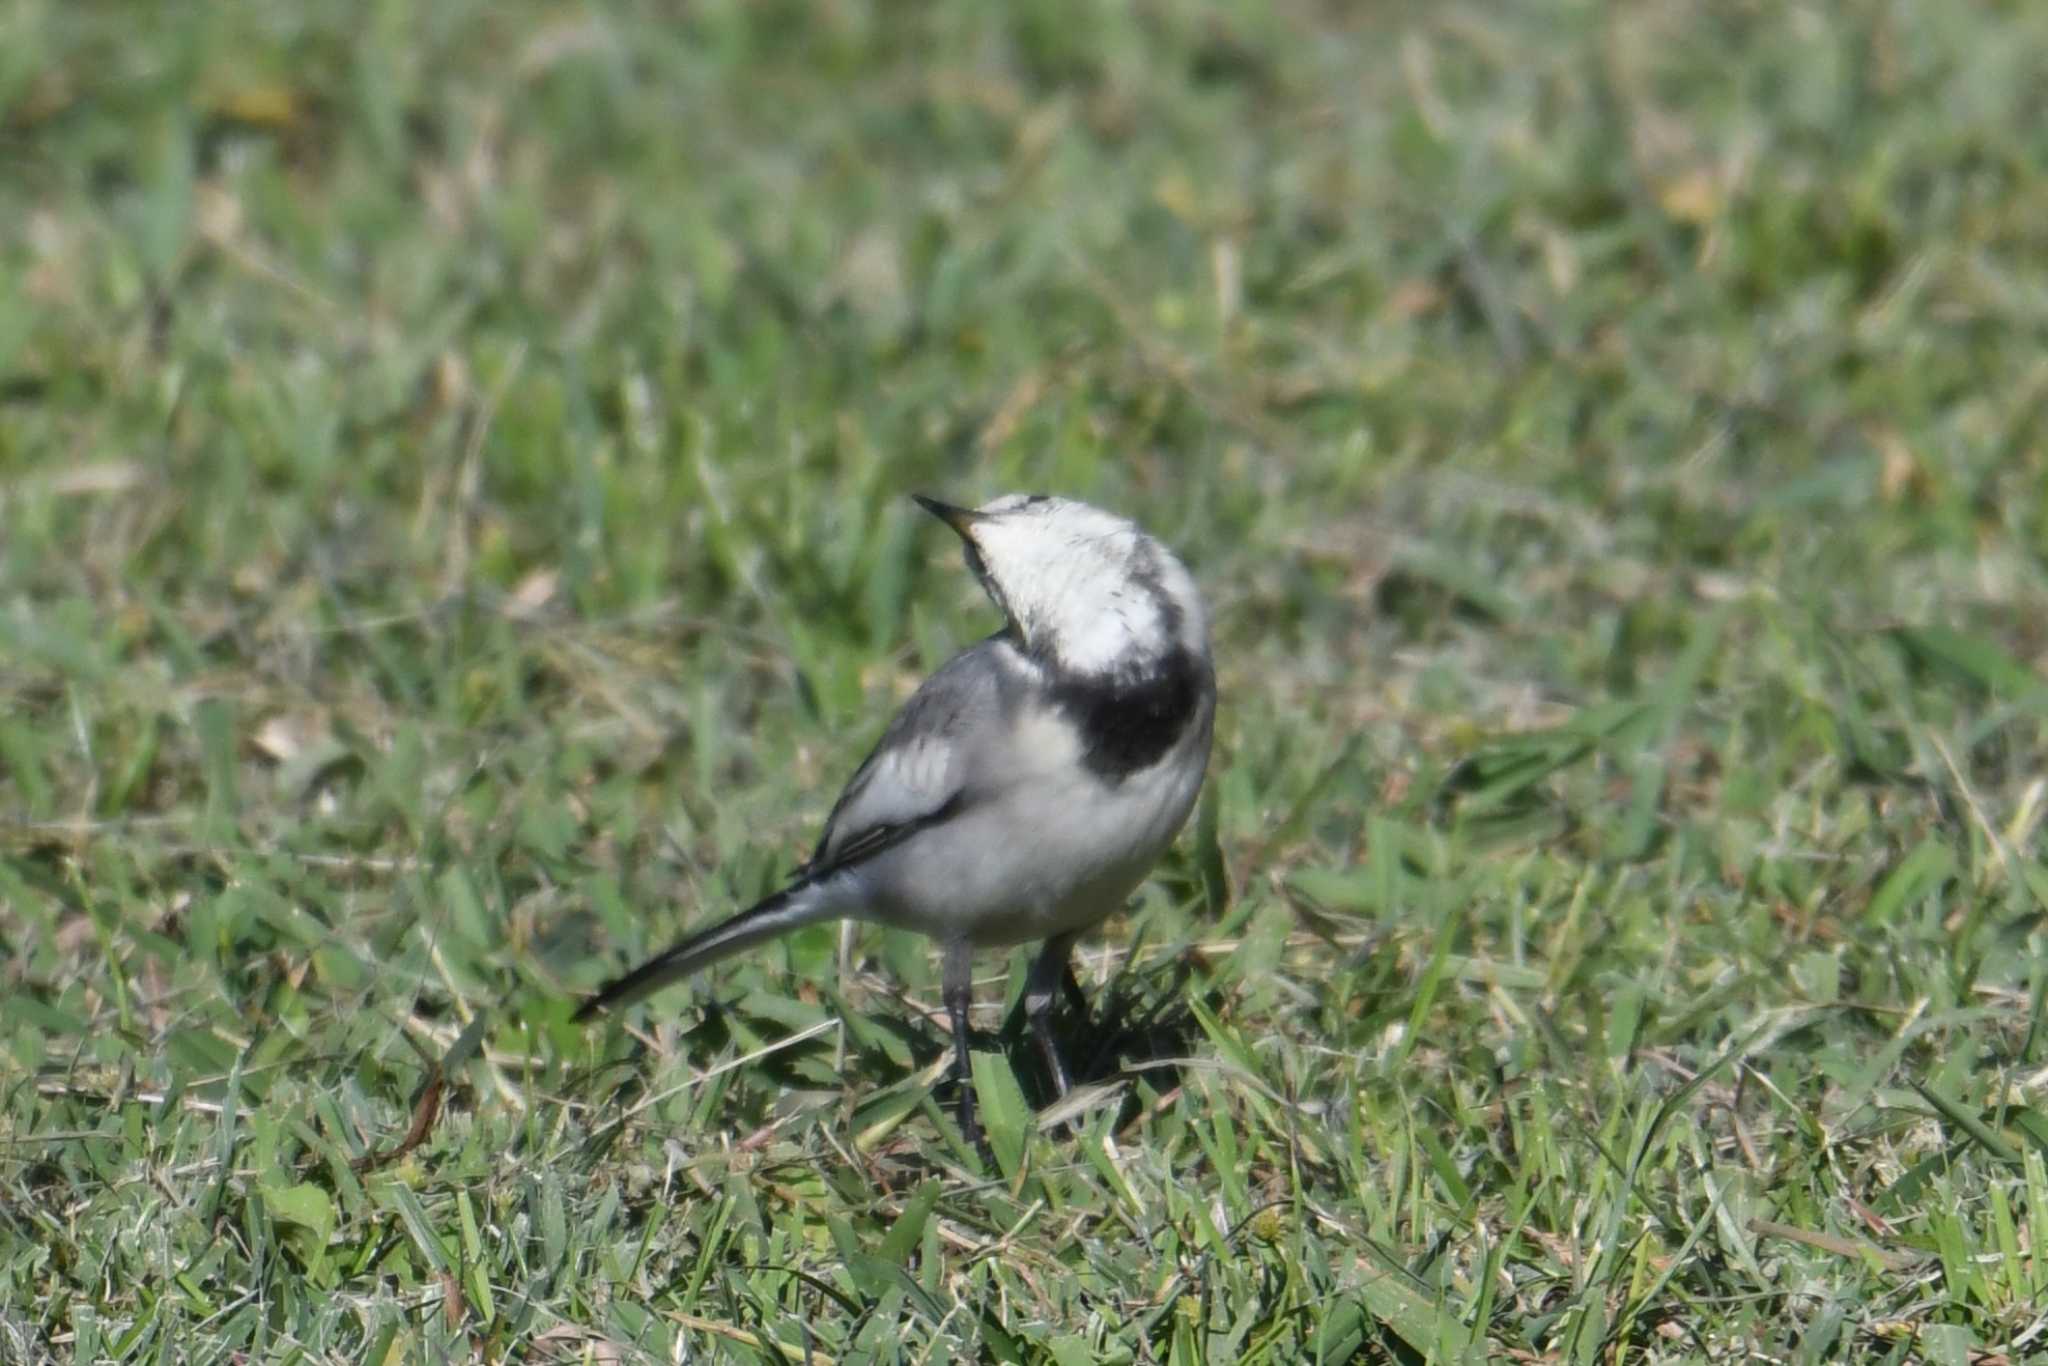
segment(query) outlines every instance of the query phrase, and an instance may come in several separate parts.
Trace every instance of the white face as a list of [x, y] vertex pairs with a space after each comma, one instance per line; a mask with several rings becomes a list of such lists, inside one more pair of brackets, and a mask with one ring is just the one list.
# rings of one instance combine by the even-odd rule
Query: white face
[[1192, 576], [1172, 553], [1129, 521], [1082, 503], [1050, 496], [1012, 494], [978, 508], [963, 531], [984, 583], [1020, 632], [1028, 649], [1054, 657], [1066, 668], [1085, 674], [1144, 668], [1180, 646], [1202, 657], [1208, 653], [1206, 615]]

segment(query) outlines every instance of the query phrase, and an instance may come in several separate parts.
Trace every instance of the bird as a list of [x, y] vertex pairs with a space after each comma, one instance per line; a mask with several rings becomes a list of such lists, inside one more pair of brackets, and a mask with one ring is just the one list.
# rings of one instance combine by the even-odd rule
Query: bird
[[1174, 553], [1128, 519], [1078, 500], [1042, 494], [1008, 494], [971, 510], [916, 493], [914, 500], [959, 536], [967, 566], [1004, 618], [1001, 629], [949, 658], [903, 704], [836, 800], [810, 859], [767, 898], [685, 938], [584, 1000], [575, 1019], [622, 1007], [749, 947], [814, 923], [851, 918], [923, 933], [939, 946], [958, 1085], [958, 1124], [969, 1143], [984, 1144], [975, 1116], [968, 1033], [973, 951], [1042, 941], [1023, 992], [1026, 1018], [1057, 1095], [1071, 1084], [1050, 1026], [1055, 990], [1079, 995], [1069, 959], [1077, 938], [1121, 908], [1174, 840], [1197, 799], [1211, 752], [1217, 694], [1206, 607], [1192, 574]]

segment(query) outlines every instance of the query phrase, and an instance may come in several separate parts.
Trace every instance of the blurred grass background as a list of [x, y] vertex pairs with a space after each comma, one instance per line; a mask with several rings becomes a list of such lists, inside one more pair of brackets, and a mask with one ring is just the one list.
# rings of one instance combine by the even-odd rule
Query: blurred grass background
[[[2048, 653], [2048, 10], [2032, 4], [1066, 4], [90, 4], [0, 2], [0, 1360], [988, 1361], [2019, 1360], [2048, 1349], [2048, 866], [2041, 858]], [[961, 1147], [930, 1090], [944, 1063], [934, 966], [919, 940], [807, 931], [601, 1028], [567, 1024], [577, 993], [788, 870], [896, 699], [993, 619], [909, 490], [966, 500], [1053, 489], [1129, 512], [1185, 553], [1213, 599], [1224, 702], [1208, 807], [1139, 906], [1084, 946], [1097, 1079], [1068, 1132], [1033, 1119], [1043, 1083], [1002, 1023], [1018, 975], [986, 959], [978, 1014], [995, 1168]], [[453, 1048], [441, 1114], [395, 1161], [433, 1069]]]

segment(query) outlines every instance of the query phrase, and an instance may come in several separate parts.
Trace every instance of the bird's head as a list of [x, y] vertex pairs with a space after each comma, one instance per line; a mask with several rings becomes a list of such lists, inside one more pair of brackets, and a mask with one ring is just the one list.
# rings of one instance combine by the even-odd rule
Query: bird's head
[[1180, 649], [1206, 660], [1209, 651], [1205, 610], [1192, 576], [1171, 551], [1127, 519], [1077, 501], [1040, 494], [1011, 494], [970, 511], [918, 495], [917, 501], [960, 534], [970, 568], [1004, 614], [1025, 650], [1055, 668], [1077, 674], [1145, 673]]

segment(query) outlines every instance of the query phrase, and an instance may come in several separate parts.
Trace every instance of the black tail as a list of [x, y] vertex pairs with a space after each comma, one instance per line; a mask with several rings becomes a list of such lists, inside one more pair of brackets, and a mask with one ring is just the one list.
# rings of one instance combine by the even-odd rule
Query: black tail
[[798, 882], [716, 925], [691, 936], [602, 988], [578, 1009], [574, 1020], [585, 1021], [601, 1010], [626, 1005], [745, 948], [803, 926], [841, 914], [834, 900], [819, 882]]

